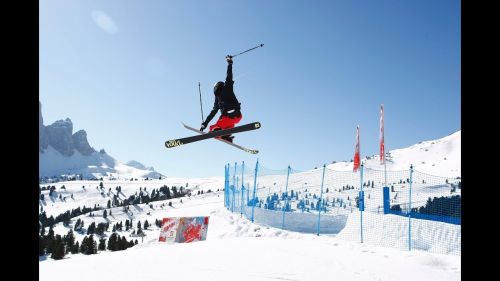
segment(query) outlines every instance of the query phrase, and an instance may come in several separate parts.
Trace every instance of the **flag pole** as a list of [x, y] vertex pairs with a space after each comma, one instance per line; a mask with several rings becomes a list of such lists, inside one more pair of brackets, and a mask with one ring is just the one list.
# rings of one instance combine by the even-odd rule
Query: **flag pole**
[[387, 178], [386, 161], [385, 142], [385, 130], [384, 117], [384, 113], [383, 104], [381, 104], [381, 115], [380, 119], [381, 141], [380, 145], [381, 147], [381, 153], [382, 155], [381, 156], [384, 162], [384, 186], [387, 186]]

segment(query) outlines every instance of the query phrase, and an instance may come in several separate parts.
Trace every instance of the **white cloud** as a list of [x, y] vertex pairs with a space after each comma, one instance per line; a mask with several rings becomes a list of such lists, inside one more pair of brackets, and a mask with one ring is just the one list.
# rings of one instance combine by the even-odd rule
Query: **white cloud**
[[118, 31], [118, 27], [114, 21], [107, 14], [102, 11], [96, 10], [95, 10], [91, 12], [91, 16], [93, 20], [99, 28], [100, 28], [107, 32], [112, 34], [117, 32]]

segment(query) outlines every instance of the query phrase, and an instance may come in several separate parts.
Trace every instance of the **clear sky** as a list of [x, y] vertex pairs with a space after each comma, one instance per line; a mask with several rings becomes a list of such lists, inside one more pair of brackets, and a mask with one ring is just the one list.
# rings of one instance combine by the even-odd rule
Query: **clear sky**
[[[283, 169], [290, 165], [297, 170], [306, 170], [336, 161], [350, 160], [354, 156], [356, 125], [360, 126], [360, 145], [361, 157], [378, 153], [380, 103], [384, 103], [386, 151], [401, 148], [426, 140], [440, 138], [461, 129], [461, 2], [456, 0], [369, 0], [306, 1], [278, 0], [256, 1], [148, 0], [140, 1], [124, 0], [94, 1], [40, 0], [39, 48], [40, 58], [40, 98], [45, 125], [70, 117], [75, 130], [87, 130], [89, 144], [98, 150], [103, 148], [120, 162], [136, 160], [168, 176], [175, 177], [223, 176], [225, 164], [244, 161], [253, 166], [257, 158], [268, 168]], [[236, 57], [233, 66], [236, 96], [242, 104], [243, 123], [261, 121], [261, 130], [236, 134], [235, 143], [261, 151], [256, 155], [251, 155], [215, 140], [207, 140], [171, 149], [164, 148], [165, 140], [193, 135], [181, 125], [181, 121], [198, 128], [201, 122], [198, 86], [200, 81], [205, 117], [213, 105], [213, 83], [225, 79], [226, 66], [225, 55], [238, 53], [262, 43], [263, 47]]]

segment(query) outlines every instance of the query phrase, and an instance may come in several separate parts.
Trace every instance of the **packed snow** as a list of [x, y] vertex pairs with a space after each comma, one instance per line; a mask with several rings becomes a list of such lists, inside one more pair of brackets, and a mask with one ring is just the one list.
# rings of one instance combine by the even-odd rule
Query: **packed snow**
[[[40, 257], [39, 268], [39, 280], [125, 280], [311, 280], [443, 280], [461, 280], [461, 256], [456, 254], [443, 255], [425, 251], [433, 247], [460, 243], [461, 235], [459, 226], [438, 222], [414, 220], [412, 226], [418, 234], [429, 238], [409, 251], [403, 247], [396, 248], [392, 245], [384, 245], [385, 236], [393, 236], [392, 242], [405, 238], [404, 226], [407, 220], [403, 217], [365, 212], [366, 230], [378, 235], [367, 235], [363, 244], [352, 238], [359, 228], [358, 212], [347, 212], [336, 217], [332, 216], [334, 229], [328, 234], [300, 233], [301, 222], [307, 223], [311, 218], [295, 218], [296, 231], [282, 230], [279, 222], [266, 221], [266, 215], [255, 216], [261, 218], [253, 223], [236, 211], [232, 213], [224, 207], [224, 176], [200, 179], [166, 178], [159, 180], [103, 180], [103, 190], [98, 187], [101, 181], [71, 181], [40, 185], [57, 187], [53, 197], [48, 196], [49, 190], [42, 191], [46, 199], [40, 202], [39, 209], [54, 217], [64, 212], [78, 207], [98, 205], [113, 213], [106, 218], [102, 217], [102, 211], [93, 211], [94, 217], [86, 214], [73, 218], [68, 228], [59, 223], [53, 228], [56, 234], [65, 235], [79, 217], [88, 226], [93, 222], [107, 222], [111, 224], [133, 218], [134, 224], [148, 220], [151, 226], [143, 238], [131, 235], [131, 231], [117, 231], [122, 236], [139, 240], [138, 245], [123, 251], [100, 251], [96, 255], [68, 254], [61, 260], [52, 260], [49, 255]], [[407, 169], [410, 163], [427, 173], [451, 177], [460, 177], [460, 131], [441, 140], [424, 142], [408, 148], [391, 151], [392, 161], [386, 168], [400, 170]], [[183, 244], [169, 244], [158, 241], [160, 230], [154, 223], [156, 219], [181, 216], [210, 216], [206, 241]], [[190, 190], [192, 196], [134, 205], [127, 210], [122, 207], [106, 208], [107, 201], [117, 194], [121, 200], [142, 192], [148, 193], [164, 185], [182, 187]], [[321, 169], [294, 174], [299, 180], [308, 182], [312, 187], [317, 180], [319, 185]], [[282, 175], [260, 177], [261, 192], [272, 192], [264, 187], [283, 179]], [[367, 167], [374, 166], [380, 167], [378, 158], [365, 160]], [[374, 202], [379, 202], [381, 194], [379, 187], [372, 194]], [[335, 163], [327, 167], [333, 170], [341, 170], [342, 165], [350, 163]], [[75, 232], [76, 240], [81, 241], [85, 235]], [[122, 193], [116, 194], [116, 186], [122, 187]], [[416, 165], [415, 159], [429, 164]], [[429, 151], [429, 157], [420, 156]], [[374, 209], [375, 203], [366, 207]], [[302, 214], [302, 216], [316, 216], [313, 214]], [[109, 230], [104, 236], [112, 235]], [[346, 165], [343, 171], [350, 171]], [[255, 209], [257, 215], [262, 210]], [[293, 222], [294, 217], [286, 217]]]
[[[171, 199], [176, 203], [171, 207], [156, 209], [160, 202], [153, 202], [154, 210], [143, 204], [130, 208], [132, 215], [123, 213], [119, 208], [113, 208], [113, 217], [108, 216], [108, 220], [113, 222], [133, 217], [134, 222], [147, 219], [151, 222], [157, 218], [183, 216], [210, 216], [207, 240], [188, 244], [169, 244], [158, 242], [159, 229], [154, 227], [150, 230], [146, 230], [147, 236], [137, 246], [123, 251], [115, 252], [103, 251], [95, 255], [86, 256], [82, 254], [68, 255], [62, 260], [40, 259], [40, 280], [86, 280], [91, 277], [96, 280], [273, 280], [310, 280], [343, 278], [345, 280], [408, 280], [409, 276], [413, 280], [460, 280], [460, 271], [461, 265], [459, 256], [433, 254], [420, 251], [404, 251], [388, 248], [376, 247], [344, 240], [336, 237], [286, 231], [251, 222], [236, 213], [230, 213], [223, 206], [223, 192], [215, 192], [183, 199], [183, 203], [178, 199]], [[80, 216], [88, 226], [92, 221], [105, 222], [105, 218]], [[60, 224], [53, 230], [57, 233], [65, 234], [69, 230]], [[79, 187], [68, 182], [65, 187], [70, 191]], [[83, 235], [75, 234], [81, 239]]]

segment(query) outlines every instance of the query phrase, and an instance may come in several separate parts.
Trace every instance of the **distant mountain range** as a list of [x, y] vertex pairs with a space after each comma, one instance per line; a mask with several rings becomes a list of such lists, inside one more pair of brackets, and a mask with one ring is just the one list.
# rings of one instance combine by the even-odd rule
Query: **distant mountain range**
[[44, 126], [41, 105], [39, 102], [39, 177], [57, 177], [63, 175], [72, 175], [76, 174], [80, 175], [85, 179], [105, 177], [122, 178], [126, 179], [131, 178], [157, 178], [165, 176], [155, 171], [153, 167], [147, 167], [135, 160], [130, 161], [125, 164], [118, 161], [109, 155], [102, 149], [98, 152], [88, 143], [86, 130], [80, 130], [74, 133], [72, 121], [68, 118], [64, 120], [59, 120], [48, 126]]

